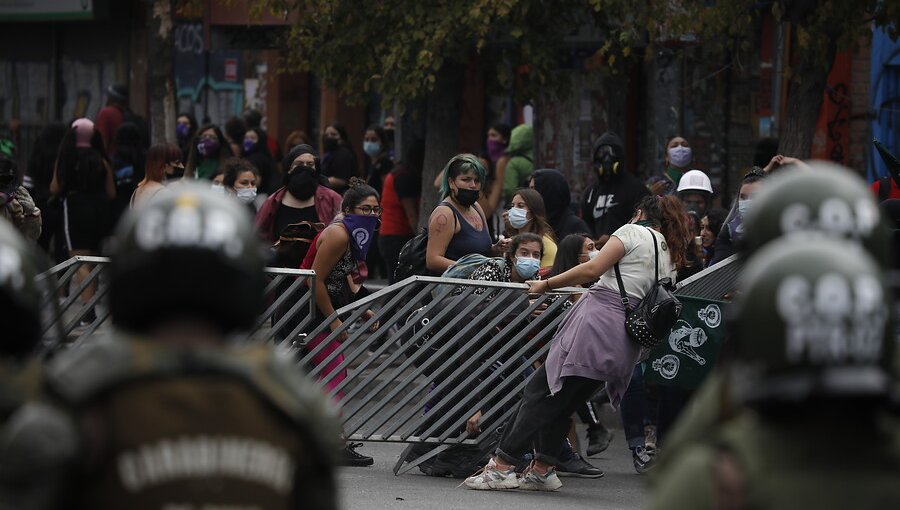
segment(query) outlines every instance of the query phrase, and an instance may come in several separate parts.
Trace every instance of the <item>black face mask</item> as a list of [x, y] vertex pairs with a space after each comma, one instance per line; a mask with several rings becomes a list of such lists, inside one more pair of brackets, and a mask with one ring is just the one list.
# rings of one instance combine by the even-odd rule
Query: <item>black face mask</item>
[[394, 142], [394, 129], [384, 129], [384, 133], [386, 138], [388, 142], [388, 144], [393, 144]]
[[316, 174], [312, 171], [300, 168], [298, 168], [286, 176], [286, 185], [291, 195], [300, 200], [307, 200], [313, 196], [319, 184]]
[[598, 161], [595, 160], [595, 168], [598, 175], [601, 179], [608, 179], [618, 173], [619, 162], [611, 155], [606, 154]]
[[323, 142], [323, 148], [325, 152], [329, 152], [333, 151], [338, 148], [339, 144], [339, 139], [331, 138], [323, 134], [322, 144]]
[[465, 207], [470, 207], [476, 203], [480, 195], [480, 190], [462, 189], [457, 189], [455, 200], [461, 205]]

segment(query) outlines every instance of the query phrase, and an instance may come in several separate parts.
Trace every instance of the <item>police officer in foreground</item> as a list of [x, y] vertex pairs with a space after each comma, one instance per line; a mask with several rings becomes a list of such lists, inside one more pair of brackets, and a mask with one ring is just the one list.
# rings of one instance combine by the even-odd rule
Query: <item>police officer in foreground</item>
[[38, 256], [28, 243], [10, 222], [0, 219], [0, 309], [2, 316], [8, 319], [3, 321], [4, 328], [0, 342], [0, 372], [4, 371], [2, 367], [19, 364], [28, 358], [38, 347], [40, 336], [40, 294], [35, 278], [39, 271]]
[[35, 371], [28, 362], [40, 348], [40, 292], [35, 278], [39, 271], [39, 257], [11, 223], [0, 218], [0, 315], [3, 319], [4, 328], [0, 338], [0, 426], [32, 392], [29, 375]]
[[[743, 243], [738, 246], [741, 264], [754, 257], [755, 253], [775, 240], [784, 238], [799, 245], [818, 238], [838, 239], [844, 247], [860, 246], [884, 269], [890, 267], [889, 235], [873, 196], [863, 181], [848, 169], [829, 163], [816, 161], [802, 167], [784, 171], [767, 178], [757, 194], [744, 222], [745, 228]], [[664, 477], [683, 449], [699, 443], [707, 443], [719, 427], [733, 418], [740, 410], [740, 405], [731, 398], [727, 376], [729, 369], [727, 359], [720, 359], [704, 383], [697, 391], [672, 430], [667, 435], [664, 452], [655, 471], [657, 476]], [[760, 333], [756, 333], [759, 342], [768, 340]]]
[[216, 508], [336, 508], [332, 458], [341, 446], [334, 416], [317, 389], [298, 374], [296, 367], [266, 346], [228, 347], [225, 338], [252, 327], [264, 292], [262, 256], [251, 225], [240, 205], [207, 189], [185, 186], [177, 192], [129, 213], [116, 231], [119, 242], [111, 263], [110, 308], [116, 331], [111, 337], [87, 342], [81, 347], [58, 355], [44, 371], [44, 398], [19, 407], [0, 432], [0, 508], [185, 509]]
[[874, 259], [857, 246], [828, 239], [812, 239], [800, 244], [784, 238], [761, 249], [746, 265], [729, 321], [728, 370], [730, 398], [741, 407], [734, 417], [716, 430], [709, 441], [688, 446], [677, 456], [659, 484], [649, 508], [734, 509], [752, 508], [867, 509], [900, 508], [900, 455], [889, 446], [894, 435], [886, 421], [891, 385], [897, 381], [894, 340], [890, 325], [890, 294], [884, 282], [884, 273]]

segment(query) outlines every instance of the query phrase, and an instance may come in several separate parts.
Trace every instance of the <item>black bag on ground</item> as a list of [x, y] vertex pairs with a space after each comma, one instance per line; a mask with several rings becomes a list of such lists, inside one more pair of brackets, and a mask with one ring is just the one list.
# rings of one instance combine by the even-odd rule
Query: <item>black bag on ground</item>
[[634, 309], [629, 311], [629, 301], [626, 295], [618, 263], [614, 267], [622, 302], [625, 309], [625, 328], [630, 338], [645, 348], [651, 349], [658, 345], [668, 334], [680, 316], [682, 308], [682, 304], [674, 294], [675, 286], [670, 277], [659, 278], [658, 269], [659, 257], [656, 239], [651, 230], [650, 235], [654, 246], [655, 260], [655, 282], [641, 301]]

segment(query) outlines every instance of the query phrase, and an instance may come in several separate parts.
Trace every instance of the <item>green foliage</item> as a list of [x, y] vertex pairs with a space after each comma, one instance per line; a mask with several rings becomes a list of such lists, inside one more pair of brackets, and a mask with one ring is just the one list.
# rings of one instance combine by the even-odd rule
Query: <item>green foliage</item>
[[345, 0], [254, 0], [251, 5], [265, 7], [274, 13], [299, 12], [299, 21], [291, 27], [285, 42], [289, 50], [285, 64], [286, 69], [313, 71], [332, 87], [352, 99], [365, 101], [373, 90], [380, 93], [388, 103], [424, 97], [433, 89], [439, 71], [448, 60], [466, 64], [474, 59], [488, 70], [491, 84], [527, 101], [539, 93], [563, 93], [568, 85], [567, 77], [557, 71], [558, 54], [565, 38], [587, 19], [591, 10], [587, 2], [575, 0], [386, 0], [367, 2]]
[[568, 74], [559, 72], [560, 53], [570, 45], [572, 35], [585, 27], [596, 36], [596, 62], [613, 69], [620, 60], [642, 54], [651, 55], [655, 46], [702, 44], [709, 52], [735, 55], [750, 50], [764, 9], [795, 26], [798, 55], [827, 66], [834, 47], [848, 47], [871, 33], [869, 21], [888, 28], [895, 38], [900, 19], [900, 2], [877, 0], [778, 0], [768, 3], [751, 0], [503, 0], [374, 0], [366, 3], [353, 0], [251, 0], [254, 13], [267, 8], [275, 14], [298, 13], [299, 20], [286, 35], [286, 69], [312, 71], [324, 79], [326, 83], [352, 100], [365, 101], [374, 90], [390, 102], [421, 98], [433, 90], [438, 72], [448, 60], [466, 64], [474, 59], [486, 69], [493, 85], [524, 101], [539, 96], [565, 94], [569, 87]]

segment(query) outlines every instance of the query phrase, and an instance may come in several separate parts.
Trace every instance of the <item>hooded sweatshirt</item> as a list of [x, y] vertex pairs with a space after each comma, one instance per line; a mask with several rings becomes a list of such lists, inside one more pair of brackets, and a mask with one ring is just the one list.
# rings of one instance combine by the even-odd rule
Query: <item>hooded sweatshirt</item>
[[[595, 239], [611, 234], [630, 220], [638, 203], [650, 191], [636, 177], [625, 169], [624, 160], [624, 147], [620, 138], [612, 132], [606, 132], [595, 141], [592, 148], [592, 168], [597, 178], [596, 184], [585, 191], [581, 204], [583, 217]], [[598, 150], [604, 144], [612, 147], [615, 159], [618, 163], [615, 171], [601, 175], [598, 171], [600, 164], [597, 156]]]
[[554, 230], [557, 239], [562, 239], [571, 234], [591, 232], [586, 223], [575, 215], [570, 208], [571, 200], [570, 188], [563, 174], [554, 169], [539, 169], [532, 174], [535, 189], [542, 197], [545, 204], [548, 222]]
[[532, 125], [520, 124], [511, 131], [510, 140], [506, 152], [510, 157], [505, 170], [503, 189], [504, 197], [508, 203], [514, 195], [516, 190], [526, 186], [533, 170], [533, 152], [534, 138]]

